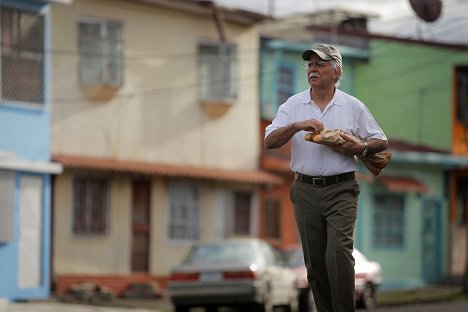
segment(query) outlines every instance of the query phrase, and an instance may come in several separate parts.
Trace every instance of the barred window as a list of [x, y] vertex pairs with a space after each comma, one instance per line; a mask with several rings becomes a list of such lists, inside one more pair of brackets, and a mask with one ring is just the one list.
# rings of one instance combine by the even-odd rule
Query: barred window
[[199, 70], [200, 92], [201, 100], [217, 100], [224, 99], [233, 100], [237, 95], [236, 70], [237, 70], [236, 49], [235, 45], [223, 43], [203, 43], [199, 45]]
[[395, 194], [379, 194], [374, 196], [374, 233], [373, 238], [375, 247], [402, 247], [404, 242], [404, 199], [403, 195]]
[[287, 66], [283, 64], [279, 69], [278, 81], [277, 92], [277, 108], [281, 105], [286, 102], [286, 100], [294, 94], [294, 66]]
[[170, 240], [193, 241], [200, 239], [200, 191], [198, 186], [194, 184], [178, 182], [173, 182], [169, 184], [169, 211], [168, 236]]
[[118, 86], [123, 85], [123, 26], [119, 23], [104, 20], [90, 19], [80, 20], [79, 27], [80, 75], [80, 83], [89, 84], [113, 85]]
[[280, 238], [280, 208], [281, 204], [279, 200], [268, 199], [264, 201], [263, 214], [263, 219], [262, 217], [263, 222], [264, 236], [267, 238]]
[[456, 99], [457, 114], [456, 112], [457, 119], [467, 127], [468, 127], [468, 66], [458, 66], [455, 68], [456, 82]]
[[108, 178], [79, 177], [75, 177], [73, 183], [73, 234], [78, 235], [105, 235], [109, 233], [109, 194], [110, 184]]
[[250, 227], [251, 221], [251, 193], [243, 192], [235, 192], [234, 195], [234, 235], [249, 235], [251, 231], [251, 225]]
[[44, 104], [44, 20], [43, 16], [27, 11], [0, 6], [1, 14], [1, 96], [2, 101], [21, 102], [39, 104]]

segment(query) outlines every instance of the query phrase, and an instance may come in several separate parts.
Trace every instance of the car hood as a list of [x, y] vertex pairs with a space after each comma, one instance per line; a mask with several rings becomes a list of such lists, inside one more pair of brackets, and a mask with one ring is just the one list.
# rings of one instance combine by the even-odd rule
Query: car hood
[[217, 263], [209, 262], [197, 264], [183, 264], [173, 267], [173, 272], [182, 272], [203, 271], [237, 271], [250, 270], [251, 266], [256, 264], [257, 269], [262, 269], [258, 263], [248, 262], [228, 261], [223, 262], [215, 262]]

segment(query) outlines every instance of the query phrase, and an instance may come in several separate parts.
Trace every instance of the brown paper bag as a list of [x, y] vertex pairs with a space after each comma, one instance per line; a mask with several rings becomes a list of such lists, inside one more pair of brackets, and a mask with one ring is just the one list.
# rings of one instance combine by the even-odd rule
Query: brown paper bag
[[[341, 133], [345, 133], [349, 136], [356, 142], [360, 143], [363, 141], [360, 138], [347, 133], [339, 129], [332, 130], [328, 129], [325, 129], [320, 132], [320, 134], [308, 133], [304, 136], [305, 140], [313, 142], [318, 144], [329, 145], [337, 145], [342, 144], [346, 141], [341, 137]], [[391, 159], [392, 153], [385, 151], [373, 154], [369, 154], [365, 156], [357, 155], [358, 159], [363, 162], [364, 166], [375, 176], [379, 176], [382, 170], [387, 166]]]

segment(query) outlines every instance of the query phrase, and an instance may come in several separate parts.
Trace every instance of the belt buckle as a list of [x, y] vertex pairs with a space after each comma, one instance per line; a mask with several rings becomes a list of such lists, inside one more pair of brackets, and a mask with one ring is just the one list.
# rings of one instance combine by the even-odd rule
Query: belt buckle
[[314, 178], [316, 177], [312, 178], [312, 185], [316, 187], [322, 187], [326, 186], [326, 180], [323, 178]]

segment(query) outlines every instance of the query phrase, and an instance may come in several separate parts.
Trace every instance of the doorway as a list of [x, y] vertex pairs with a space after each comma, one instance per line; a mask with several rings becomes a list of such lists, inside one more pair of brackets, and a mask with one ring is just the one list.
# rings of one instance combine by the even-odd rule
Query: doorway
[[442, 277], [441, 256], [441, 238], [441, 201], [436, 199], [426, 199], [423, 201], [422, 222], [422, 247], [423, 257], [422, 262], [423, 272], [423, 276], [426, 282], [431, 283], [439, 283]]
[[149, 251], [150, 229], [150, 202], [151, 182], [144, 180], [135, 180], [132, 184], [132, 247], [131, 266], [132, 272], [145, 273], [149, 273]]

